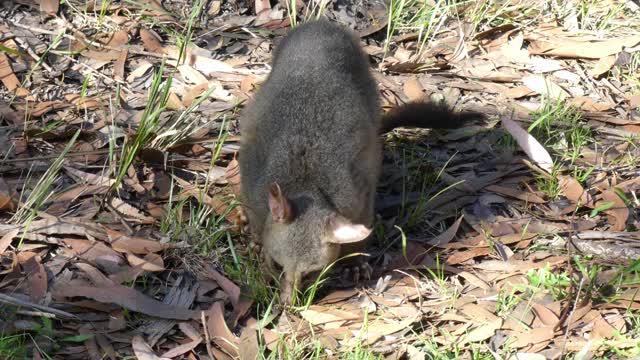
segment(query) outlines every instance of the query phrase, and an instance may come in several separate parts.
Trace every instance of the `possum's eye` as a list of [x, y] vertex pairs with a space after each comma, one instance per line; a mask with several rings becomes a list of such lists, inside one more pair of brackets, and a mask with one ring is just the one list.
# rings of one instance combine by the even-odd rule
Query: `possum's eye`
[[329, 231], [331, 235], [329, 238], [329, 242], [338, 244], [342, 244], [362, 241], [368, 237], [371, 233], [372, 229], [366, 227], [365, 225], [353, 223], [342, 217], [334, 217], [329, 222]]

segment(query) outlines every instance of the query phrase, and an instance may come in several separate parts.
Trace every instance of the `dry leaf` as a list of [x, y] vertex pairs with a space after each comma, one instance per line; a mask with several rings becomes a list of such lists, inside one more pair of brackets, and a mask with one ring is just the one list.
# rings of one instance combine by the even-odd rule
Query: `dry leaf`
[[203, 83], [198, 85], [193, 86], [187, 89], [187, 90], [182, 98], [182, 104], [185, 106], [191, 106], [191, 105], [196, 99], [197, 98], [204, 93], [209, 89], [209, 86], [208, 81], [207, 83]]
[[197, 86], [203, 84], [208, 84], [207, 78], [198, 71], [192, 67], [188, 65], [179, 65], [178, 70], [185, 82], [196, 85]]
[[549, 42], [541, 41], [533, 41], [532, 44], [536, 46], [529, 50], [532, 54], [536, 54], [576, 58], [600, 59], [600, 58], [619, 53], [625, 47], [633, 47], [640, 43], [640, 35], [623, 37], [615, 37], [602, 41], [578, 41], [559, 38], [552, 38]]
[[149, 15], [157, 19], [157, 20], [175, 23], [175, 19], [171, 16], [169, 14], [162, 6], [160, 0], [140, 0], [131, 4], [139, 5], [142, 10], [144, 15]]
[[216, 72], [231, 73], [246, 73], [248, 72], [240, 69], [235, 69], [230, 65], [222, 61], [213, 59], [207, 57], [201, 56], [195, 56], [195, 59], [191, 65], [197, 70], [206, 76], [210, 76]]
[[62, 243], [67, 246], [63, 251], [66, 255], [73, 257], [77, 257], [86, 261], [92, 264], [96, 264], [98, 258], [105, 258], [110, 259], [112, 263], [121, 264], [125, 262], [121, 255], [108, 246], [101, 242], [93, 242], [87, 239], [63, 238]]
[[87, 337], [83, 342], [88, 353], [87, 356], [90, 359], [102, 359], [98, 345], [96, 341], [96, 335], [91, 324], [85, 323], [79, 327], [78, 332], [79, 334]]
[[264, 11], [268, 11], [271, 10], [270, 0], [256, 0], [254, 6], [255, 4], [255, 14], [258, 15]]
[[389, 319], [380, 318], [369, 322], [366, 333], [361, 333], [359, 337], [352, 338], [349, 344], [351, 345], [362, 342], [367, 345], [371, 345], [383, 337], [407, 328], [411, 326], [417, 319], [416, 317], [410, 317], [401, 321], [397, 321]]
[[20, 233], [21, 229], [17, 227], [15, 228], [16, 229], [10, 230], [0, 238], [0, 256], [4, 254], [5, 250], [9, 247], [14, 237], [15, 238]]
[[478, 342], [486, 340], [494, 336], [496, 331], [501, 328], [503, 322], [503, 318], [495, 318], [494, 320], [487, 322], [482, 323], [481, 325], [469, 331], [464, 339], [468, 342]]
[[69, 166], [64, 166], [64, 169], [71, 175], [77, 179], [81, 180], [82, 182], [86, 182], [92, 185], [99, 185], [110, 186], [114, 184], [115, 180], [105, 176], [90, 173], [75, 169]]
[[14, 91], [20, 87], [20, 83], [17, 77], [14, 73], [10, 65], [8, 57], [2, 52], [0, 52], [0, 79], [6, 88], [10, 91]]
[[132, 71], [129, 74], [126, 78], [127, 83], [132, 83], [136, 80], [142, 77], [147, 75], [153, 68], [153, 64], [144, 62], [142, 64]]
[[611, 55], [600, 58], [587, 72], [590, 76], [597, 79], [610, 70], [616, 62], [617, 56], [613, 55]]
[[256, 84], [258, 84], [261, 80], [261, 79], [257, 77], [252, 75], [248, 75], [243, 78], [240, 84], [240, 88], [242, 92], [248, 94], [254, 90]]
[[170, 92], [169, 95], [167, 102], [167, 109], [172, 110], [184, 110], [185, 106], [179, 98], [174, 92]]
[[115, 80], [120, 81], [124, 81], [125, 79], [125, 65], [128, 55], [128, 49], [124, 49], [123, 51], [119, 53], [118, 57], [113, 67], [113, 75]]
[[632, 95], [629, 99], [629, 104], [631, 107], [632, 108], [640, 108], [640, 93]]
[[0, 212], [7, 211], [15, 211], [14, 194], [11, 190], [8, 185], [4, 180], [5, 179], [0, 178]]
[[239, 355], [238, 350], [239, 340], [229, 329], [224, 319], [224, 311], [222, 303], [220, 301], [213, 303], [208, 311], [207, 327], [211, 340], [221, 348], [228, 354], [234, 357]]
[[269, 350], [272, 351], [276, 350], [276, 346], [278, 345], [280, 339], [280, 335], [276, 332], [272, 330], [264, 328], [261, 331], [264, 341], [264, 343]]
[[233, 307], [235, 308], [239, 305], [240, 301], [240, 289], [237, 285], [214, 269], [211, 268], [205, 275], [209, 278], [215, 280], [218, 285], [225, 291], [229, 297]]
[[[100, 61], [112, 61], [120, 58], [124, 52], [125, 54], [127, 50], [123, 47], [129, 42], [128, 32], [124, 30], [120, 30], [113, 33], [113, 34], [107, 43], [108, 46], [114, 48], [120, 48], [118, 49], [109, 49], [87, 50], [81, 52], [82, 55], [88, 58]], [[114, 70], [115, 73], [115, 67]]]
[[455, 236], [463, 219], [463, 216], [460, 216], [447, 230], [430, 240], [425, 243], [435, 246], [442, 246], [448, 244]]
[[257, 331], [246, 326], [242, 331], [240, 337], [239, 355], [241, 360], [255, 360], [259, 359], [260, 351], [260, 346], [258, 342]]
[[199, 332], [199, 330], [197, 330], [188, 322], [179, 322], [178, 325], [179, 329], [188, 337], [193, 341], [202, 340], [202, 336]]
[[543, 169], [550, 173], [553, 165], [553, 161], [551, 157], [544, 147], [530, 134], [519, 126], [516, 122], [506, 118], [502, 118], [502, 123], [504, 127], [514, 138], [518, 144], [529, 157], [534, 162]]
[[153, 351], [150, 345], [146, 343], [142, 336], [138, 335], [134, 335], [132, 339], [131, 344], [133, 350], [138, 360], [171, 360], [170, 358], [166, 358], [157, 356]]
[[585, 315], [585, 322], [589, 323], [593, 323], [593, 332], [596, 337], [607, 339], [611, 339], [616, 336], [617, 330], [607, 322], [599, 312], [593, 310], [593, 317], [591, 320], [587, 320], [589, 314]]
[[513, 336], [514, 340], [510, 345], [514, 348], [523, 348], [527, 346], [544, 342], [553, 339], [555, 332], [552, 327], [541, 327], [537, 328], [534, 328], [524, 332], [517, 333]]
[[522, 86], [518, 86], [513, 88], [511, 88], [504, 93], [505, 97], [516, 99], [532, 95], [537, 93], [528, 87], [523, 85]]
[[219, 14], [221, 7], [221, 1], [219, 0], [215, 0], [211, 2], [210, 5], [208, 12], [207, 12], [209, 16], [213, 17]]
[[485, 188], [486, 190], [509, 196], [528, 202], [533, 203], [537, 203], [542, 204], [547, 202], [538, 196], [532, 193], [526, 192], [513, 188], [496, 185], [490, 185]]
[[340, 327], [345, 321], [359, 319], [359, 316], [350, 312], [330, 308], [322, 306], [312, 306], [305, 310], [301, 311], [300, 314], [305, 320], [314, 325], [330, 325], [330, 327]]
[[173, 244], [163, 244], [157, 241], [138, 237], [130, 237], [115, 230], [106, 229], [106, 233], [110, 240], [110, 244], [113, 249], [119, 252], [123, 253], [127, 252], [135, 254], [145, 254], [159, 252], [173, 247]]
[[570, 104], [571, 104], [583, 110], [591, 112], [603, 112], [611, 109], [615, 107], [615, 104], [611, 103], [604, 103], [598, 102], [590, 98], [586, 97], [577, 97], [570, 99]]
[[35, 303], [40, 302], [44, 297], [47, 291], [47, 275], [43, 265], [41, 264], [39, 255], [29, 257], [29, 259], [21, 264], [27, 277], [30, 287], [30, 294], [31, 300]]
[[48, 15], [56, 15], [59, 9], [60, 0], [39, 0], [40, 4], [40, 11], [45, 14]]
[[464, 314], [471, 320], [481, 322], [493, 322], [499, 318], [491, 311], [492, 310], [487, 309], [487, 303], [484, 303], [485, 307], [479, 304], [472, 303], [468, 303], [460, 306], [460, 311]]
[[99, 287], [69, 284], [57, 285], [53, 291], [54, 297], [70, 297], [83, 296], [100, 302], [116, 304], [129, 310], [142, 313], [146, 315], [166, 319], [184, 320], [201, 318], [199, 312], [181, 307], [165, 304], [143, 294], [132, 288], [111, 282], [110, 284], [104, 284]]
[[513, 360], [548, 360], [546, 359], [548, 358], [541, 354], [519, 352], [514, 355]]
[[132, 254], [127, 254], [127, 259], [130, 264], [135, 267], [146, 271], [155, 272], [161, 271], [165, 270], [164, 264], [161, 255], [151, 253], [146, 255], [144, 259], [136, 256]]
[[138, 209], [132, 206], [127, 203], [116, 197], [112, 197], [110, 204], [117, 212], [126, 217], [130, 220], [133, 219], [139, 220], [140, 223], [147, 224], [154, 224], [156, 221], [154, 217], [148, 216], [144, 214]]
[[463, 278], [472, 285], [479, 288], [484, 290], [488, 290], [492, 287], [485, 281], [481, 279], [477, 276], [469, 272], [465, 271], [460, 271], [457, 275]]
[[93, 195], [98, 194], [104, 194], [109, 188], [108, 186], [100, 185], [95, 185], [79, 184], [72, 187], [65, 191], [57, 193], [51, 197], [51, 202], [55, 203], [61, 201], [74, 201], [83, 196]]
[[190, 342], [179, 345], [169, 350], [160, 356], [163, 358], [169, 358], [169, 359], [178, 357], [185, 354], [190, 351], [196, 348], [202, 341], [202, 339], [197, 339], [199, 340], [194, 340]]
[[531, 76], [522, 77], [522, 81], [526, 87], [539, 94], [544, 95], [552, 99], [557, 100], [562, 100], [570, 97], [569, 93], [567, 93], [564, 89], [547, 78], [541, 75], [531, 75]]
[[457, 252], [450, 255], [446, 260], [447, 265], [454, 265], [459, 264], [479, 256], [485, 256], [491, 253], [490, 249], [487, 247], [479, 247], [477, 248], [473, 248], [465, 251]]
[[26, 111], [29, 117], [40, 117], [45, 114], [49, 112], [64, 109], [71, 107], [71, 104], [64, 103], [59, 101], [44, 101], [36, 104], [34, 108], [28, 107]]
[[406, 81], [403, 86], [403, 90], [404, 94], [408, 97], [410, 101], [420, 100], [424, 98], [423, 87], [421, 83], [417, 79], [412, 77]]
[[532, 305], [532, 309], [536, 315], [545, 326], [550, 327], [555, 327], [559, 322], [559, 318], [553, 312], [543, 305], [535, 303]]
[[596, 207], [602, 206], [607, 203], [613, 203], [612, 207], [604, 211], [609, 217], [609, 222], [613, 224], [612, 229], [614, 231], [623, 231], [626, 227], [626, 223], [628, 219], [630, 214], [629, 209], [622, 199], [612, 190], [605, 190], [601, 195], [601, 201], [596, 202]]
[[140, 32], [140, 37], [142, 40], [145, 47], [149, 52], [153, 52], [158, 54], [162, 54], [166, 53], [160, 41], [159, 37], [156, 33], [141, 27]]
[[588, 194], [575, 178], [569, 176], [559, 175], [559, 187], [566, 197], [574, 202], [583, 205], [581, 206], [593, 207], [594, 205], [593, 200], [589, 193]]

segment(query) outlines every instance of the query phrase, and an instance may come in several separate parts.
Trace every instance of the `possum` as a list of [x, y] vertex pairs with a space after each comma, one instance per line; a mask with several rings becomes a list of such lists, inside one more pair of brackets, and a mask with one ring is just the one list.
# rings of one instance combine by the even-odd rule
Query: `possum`
[[370, 65], [357, 37], [350, 31], [325, 20], [319, 20], [302, 25], [289, 32], [275, 49], [272, 59], [272, 70], [249, 104], [240, 115], [241, 146], [238, 159], [241, 179], [241, 198], [255, 242], [260, 245], [264, 262], [268, 269], [274, 269], [274, 263], [281, 267], [285, 275], [281, 287], [281, 297], [286, 303], [305, 275], [320, 270], [338, 258], [342, 247], [363, 242], [371, 234], [374, 220], [374, 198], [382, 164], [382, 141], [380, 134], [399, 126], [414, 126], [432, 128], [456, 128], [478, 113], [453, 113], [445, 106], [422, 102], [406, 104], [382, 116], [377, 85], [370, 71]]

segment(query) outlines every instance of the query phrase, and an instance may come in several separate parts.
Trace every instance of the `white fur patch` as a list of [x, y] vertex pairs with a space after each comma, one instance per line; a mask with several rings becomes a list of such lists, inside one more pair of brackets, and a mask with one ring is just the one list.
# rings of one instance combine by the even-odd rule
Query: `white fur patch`
[[333, 235], [336, 243], [348, 243], [361, 241], [365, 239], [373, 231], [361, 224], [344, 224], [336, 227], [333, 231]]

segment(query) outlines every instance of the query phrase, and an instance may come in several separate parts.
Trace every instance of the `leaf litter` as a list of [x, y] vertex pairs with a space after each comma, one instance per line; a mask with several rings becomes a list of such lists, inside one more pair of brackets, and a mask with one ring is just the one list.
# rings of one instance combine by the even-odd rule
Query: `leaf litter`
[[[463, 18], [442, 13], [438, 31], [432, 34], [411, 26], [389, 28], [386, 10], [370, 2], [325, 8], [325, 15], [358, 30], [375, 65], [386, 109], [413, 100], [430, 99], [489, 115], [489, 121], [435, 136], [421, 130], [398, 129], [386, 136], [384, 173], [379, 195], [380, 243], [371, 249], [372, 280], [362, 287], [344, 286], [334, 271], [310, 305], [283, 310], [254, 262], [243, 211], [233, 199], [239, 193], [237, 111], [266, 77], [274, 39], [284, 34], [292, 21], [282, 4], [259, 0], [244, 8], [215, 0], [192, 24], [184, 10], [193, 8], [192, 3], [147, 1], [92, 4], [23, 1], [0, 11], [0, 259], [0, 301], [3, 305], [0, 334], [26, 336], [26, 351], [34, 358], [136, 357], [140, 359], [253, 358], [289, 354], [300, 345], [296, 358], [320, 349], [321, 358], [342, 358], [362, 349], [389, 359], [437, 356], [429, 348], [455, 350], [464, 358], [472, 357], [479, 344], [508, 358], [557, 359], [569, 353], [610, 358], [637, 355], [638, 329], [639, 187], [637, 138], [640, 133], [638, 66], [640, 18], [628, 15], [638, 6], [626, 0], [616, 13], [595, 5], [578, 20], [543, 15], [532, 21], [500, 25], [493, 22], [464, 23], [470, 8], [461, 7]], [[35, 193], [35, 185], [78, 129], [81, 133], [45, 194]], [[165, 108], [153, 118], [146, 110], [158, 72], [167, 86]], [[128, 159], [127, 150], [141, 132], [149, 130], [154, 141]], [[31, 197], [42, 196], [25, 223], [11, 217]], [[196, 41], [179, 48], [186, 31], [194, 31]], [[312, 9], [312, 3], [296, 2], [300, 14]], [[578, 2], [568, 1], [565, 8], [575, 12]], [[591, 15], [602, 20], [597, 26], [589, 23]], [[496, 16], [513, 16], [490, 7]], [[164, 23], [153, 27], [148, 16]], [[391, 35], [387, 54], [384, 34]], [[44, 338], [62, 341], [55, 347]]]

